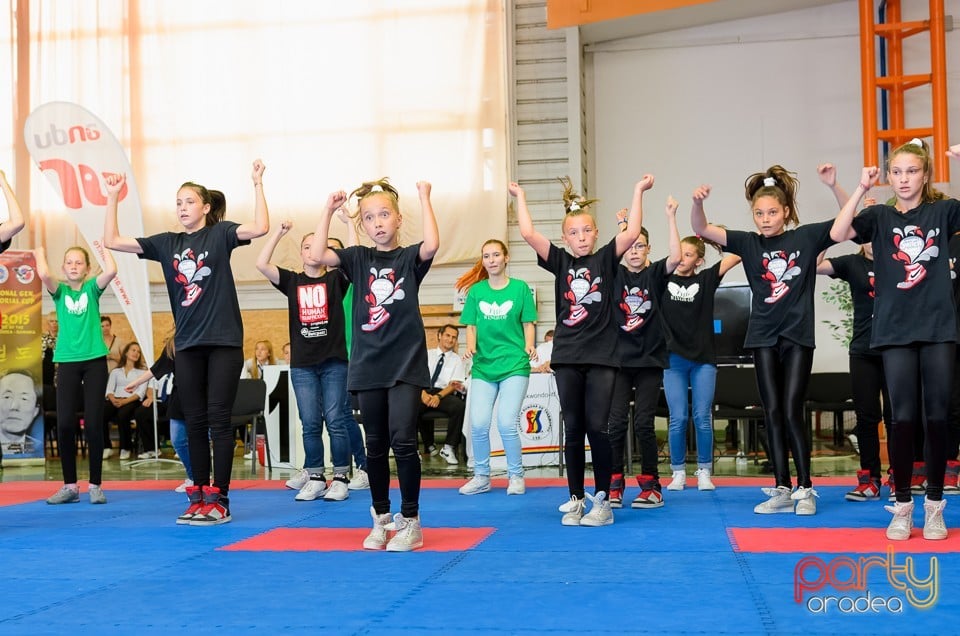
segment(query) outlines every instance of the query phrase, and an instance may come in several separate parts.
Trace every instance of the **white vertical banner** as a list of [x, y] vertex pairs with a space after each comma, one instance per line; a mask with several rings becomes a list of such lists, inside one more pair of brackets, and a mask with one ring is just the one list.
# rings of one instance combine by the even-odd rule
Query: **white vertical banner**
[[[83, 236], [93, 249], [95, 257], [102, 267], [104, 247], [102, 243], [106, 198], [102, 177], [114, 173], [126, 173], [126, 182], [119, 199], [118, 222], [121, 235], [135, 237], [143, 236], [142, 209], [134, 175], [126, 152], [116, 137], [98, 117], [80, 105], [68, 102], [50, 102], [37, 107], [27, 119], [24, 128], [24, 140], [32, 159], [61, 196], [64, 203]], [[133, 254], [114, 252], [119, 271], [111, 285], [148, 362], [153, 363], [153, 336], [148, 277], [146, 263]]]

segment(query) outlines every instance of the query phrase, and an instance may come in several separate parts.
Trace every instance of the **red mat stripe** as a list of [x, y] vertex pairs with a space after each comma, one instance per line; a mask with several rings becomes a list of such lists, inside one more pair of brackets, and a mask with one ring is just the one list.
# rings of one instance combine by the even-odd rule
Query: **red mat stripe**
[[864, 554], [885, 553], [890, 545], [899, 553], [960, 553], [960, 529], [949, 529], [947, 539], [934, 541], [924, 539], [920, 528], [915, 527], [908, 541], [889, 541], [885, 535], [886, 527], [861, 528], [732, 528], [728, 530], [731, 545], [736, 552], [751, 553], [786, 553], [809, 554], [813, 553], [848, 554]]
[[[220, 548], [224, 551], [257, 551], [310, 552], [352, 551], [363, 551], [362, 542], [370, 532], [369, 528], [279, 528]], [[471, 528], [439, 528], [429, 527], [423, 529], [424, 545], [419, 551], [441, 552], [469, 550], [478, 545], [493, 533], [496, 529], [491, 527]]]

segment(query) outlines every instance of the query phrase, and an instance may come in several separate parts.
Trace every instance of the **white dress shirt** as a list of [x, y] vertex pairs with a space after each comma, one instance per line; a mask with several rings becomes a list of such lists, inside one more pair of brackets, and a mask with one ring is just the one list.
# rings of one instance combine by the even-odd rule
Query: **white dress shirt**
[[438, 347], [428, 351], [428, 369], [431, 379], [432, 377], [440, 356], [444, 355], [444, 362], [439, 375], [433, 386], [441, 390], [454, 381], [464, 382], [466, 378], [465, 368], [462, 358], [454, 351], [442, 352]]

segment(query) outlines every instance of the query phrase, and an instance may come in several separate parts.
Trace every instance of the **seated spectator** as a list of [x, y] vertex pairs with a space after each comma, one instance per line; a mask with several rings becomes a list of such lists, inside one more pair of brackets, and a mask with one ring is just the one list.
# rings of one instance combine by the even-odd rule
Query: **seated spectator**
[[463, 398], [465, 375], [463, 360], [455, 350], [458, 343], [459, 330], [457, 326], [448, 324], [441, 327], [438, 331], [438, 346], [428, 352], [428, 366], [431, 377], [431, 387], [421, 392], [420, 416], [421, 414], [420, 431], [426, 453], [430, 455], [437, 454], [432, 421], [423, 419], [422, 415], [428, 411], [440, 411], [447, 417], [448, 423], [444, 446], [439, 452], [440, 456], [452, 465], [458, 464], [456, 450], [463, 438], [462, 430], [465, 412], [465, 402]]
[[116, 335], [112, 333], [112, 318], [108, 315], [101, 316], [101, 330], [104, 341], [108, 349], [107, 359], [108, 373], [120, 366], [120, 357], [124, 344]]
[[135, 411], [145, 397], [147, 387], [143, 384], [132, 393], [126, 390], [127, 386], [145, 373], [146, 369], [139, 344], [134, 341], [123, 347], [120, 358], [120, 365], [109, 375], [106, 391], [106, 401], [103, 413], [103, 427], [104, 445], [103, 458], [110, 458], [113, 453], [110, 438], [110, 421], [116, 422], [119, 434], [120, 459], [130, 459], [132, 452], [132, 428], [131, 424]]
[[51, 311], [47, 317], [47, 329], [42, 335], [42, 377], [44, 385], [54, 386], [56, 365], [53, 361], [53, 356], [56, 345], [59, 325], [57, 315], [55, 311]]
[[262, 379], [262, 370], [264, 366], [277, 364], [272, 345], [269, 340], [262, 340], [255, 343], [255, 348], [254, 357], [250, 358], [245, 361], [241, 376], [242, 379], [252, 378], [253, 379]]
[[536, 373], [548, 373], [552, 372], [550, 365], [552, 354], [554, 329], [546, 332], [544, 336], [544, 342], [537, 346], [536, 353], [537, 355], [535, 360], [531, 360], [532, 371]]

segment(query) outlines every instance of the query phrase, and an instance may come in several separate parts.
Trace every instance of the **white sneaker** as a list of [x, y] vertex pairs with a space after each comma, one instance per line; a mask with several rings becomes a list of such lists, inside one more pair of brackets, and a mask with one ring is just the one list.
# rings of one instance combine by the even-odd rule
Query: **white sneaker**
[[943, 515], [943, 510], [946, 504], [946, 500], [934, 501], [925, 498], [924, 507], [924, 517], [923, 538], [929, 540], [941, 540], [946, 539], [948, 534]]
[[525, 479], [521, 476], [514, 476], [509, 478], [507, 490], [507, 495], [521, 495], [525, 494]]
[[592, 506], [591, 511], [583, 516], [580, 520], [579, 525], [584, 526], [596, 527], [614, 524], [614, 519], [613, 514], [605, 492], [602, 491], [593, 496], [586, 492], [586, 498], [592, 502]]
[[884, 509], [894, 515], [889, 524], [886, 531], [886, 537], [890, 540], [906, 540], [910, 538], [913, 525], [912, 515], [914, 510], [914, 503], [912, 502], [895, 502], [893, 506], [884, 506]]
[[442, 458], [450, 465], [456, 465], [459, 463], [454, 450], [451, 446], [446, 445], [440, 450], [439, 455]]
[[758, 514], [789, 513], [794, 513], [794, 503], [791, 497], [791, 490], [789, 487], [782, 486], [774, 488], [763, 488], [761, 489], [769, 499], [754, 507], [754, 512]]
[[120, 461], [121, 460], [129, 459], [131, 456], [131, 451], [129, 450], [120, 450], [119, 457]]
[[711, 479], [711, 471], [707, 468], [700, 468], [695, 473], [698, 483], [698, 490], [703, 491], [712, 491], [716, 489]]
[[179, 485], [175, 488], [175, 492], [181, 493], [185, 493], [187, 488], [195, 485], [193, 481], [185, 478], [184, 482]]
[[490, 492], [490, 480], [489, 476], [476, 475], [459, 488], [459, 493], [463, 495], [472, 495]]
[[569, 526], [579, 526], [580, 522], [584, 515], [584, 511], [585, 505], [584, 500], [572, 495], [569, 502], [565, 506], [567, 509], [561, 520], [562, 525]]
[[411, 551], [423, 546], [423, 535], [419, 516], [412, 518], [403, 517], [399, 512], [394, 517], [394, 525], [396, 529], [396, 534], [389, 541], [386, 546], [386, 551], [397, 552]]
[[820, 495], [811, 487], [798, 487], [796, 491], [791, 494], [791, 499], [796, 502], [795, 515], [807, 516], [816, 514], [816, 498]]
[[310, 479], [300, 490], [295, 497], [295, 501], [313, 501], [323, 496], [327, 489], [326, 481], [322, 479]]
[[366, 471], [359, 469], [355, 469], [354, 474], [348, 485], [348, 490], [360, 490], [369, 489], [369, 479]]
[[341, 501], [346, 500], [349, 496], [349, 491], [347, 482], [335, 479], [330, 484], [330, 485], [323, 496], [324, 501]]
[[108, 459], [112, 457], [113, 455], [113, 449], [111, 448], [105, 448], [103, 451], [102, 455], [102, 459]]
[[154, 459], [160, 457], [160, 451], [146, 451], [139, 454], [138, 457], [140, 459]]
[[386, 513], [378, 515], [371, 505], [370, 512], [373, 522], [373, 528], [363, 542], [363, 548], [367, 550], [380, 550], [384, 549], [388, 541], [388, 532], [394, 529], [394, 525], [390, 513]]
[[285, 482], [285, 487], [289, 489], [300, 490], [309, 480], [309, 473], [307, 470], [301, 469], [292, 477]]
[[686, 473], [682, 470], [675, 470], [672, 474], [672, 481], [666, 486], [667, 490], [676, 491], [681, 491], [684, 489], [686, 481]]

